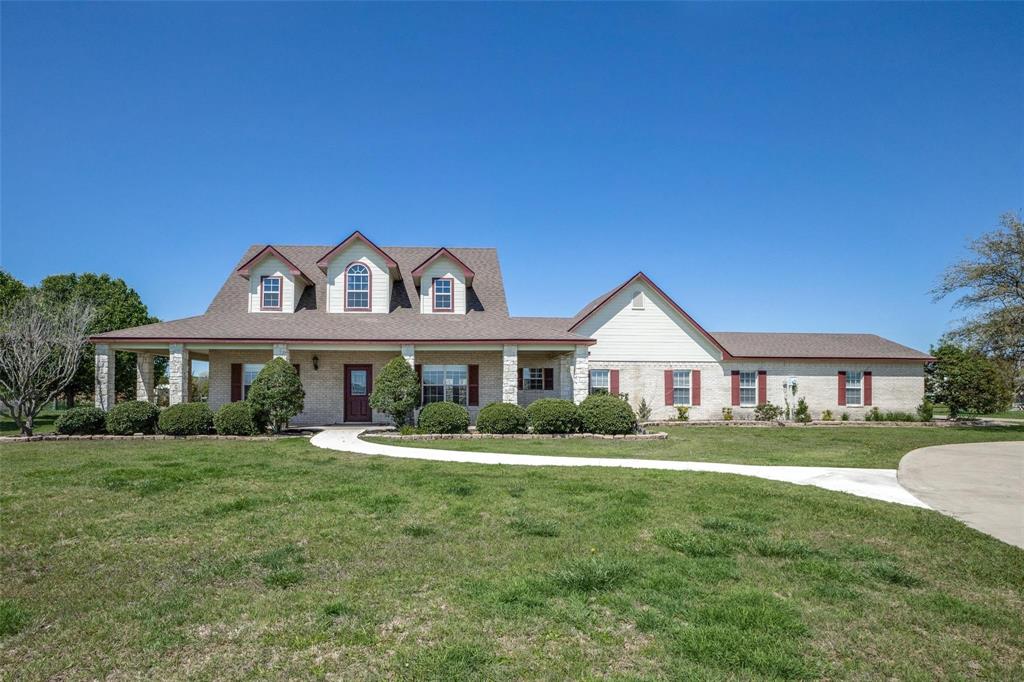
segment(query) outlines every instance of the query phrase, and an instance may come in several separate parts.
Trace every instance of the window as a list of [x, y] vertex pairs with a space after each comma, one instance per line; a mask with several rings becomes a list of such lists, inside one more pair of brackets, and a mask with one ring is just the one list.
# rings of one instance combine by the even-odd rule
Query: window
[[589, 394], [600, 393], [610, 393], [610, 370], [604, 369], [596, 369], [590, 371], [590, 383]]
[[259, 373], [263, 368], [265, 364], [243, 364], [243, 387], [242, 398], [246, 400], [251, 385]]
[[672, 373], [672, 382], [673, 404], [678, 405], [691, 405], [691, 370], [674, 370]]
[[745, 407], [757, 406], [757, 371], [740, 371], [740, 406]]
[[433, 289], [433, 311], [453, 311], [453, 279], [449, 278], [435, 278], [432, 283]]
[[282, 278], [277, 276], [266, 276], [261, 278], [261, 310], [280, 310], [282, 306], [281, 303], [281, 290]]
[[544, 368], [525, 368], [523, 371], [523, 386], [524, 390], [544, 390]]
[[346, 310], [370, 310], [370, 278], [369, 269], [361, 263], [353, 263], [346, 269]]
[[468, 402], [468, 365], [423, 365], [422, 370], [422, 401], [424, 405], [435, 402], [453, 402], [466, 406]]
[[642, 291], [638, 290], [639, 291], [634, 292], [632, 299], [632, 310], [643, 310], [645, 305], [645, 299], [644, 295]]
[[862, 388], [863, 372], [857, 371], [847, 371], [846, 376], [846, 385], [845, 389], [846, 405], [851, 406], [860, 406], [863, 404], [862, 399]]

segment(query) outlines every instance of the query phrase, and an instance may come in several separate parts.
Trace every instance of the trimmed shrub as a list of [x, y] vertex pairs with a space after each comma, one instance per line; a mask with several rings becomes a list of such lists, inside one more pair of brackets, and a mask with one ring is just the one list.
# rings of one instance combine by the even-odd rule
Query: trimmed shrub
[[517, 434], [526, 433], [528, 424], [526, 410], [516, 404], [496, 402], [485, 406], [478, 415], [476, 424], [477, 430], [483, 433], [504, 434]]
[[873, 407], [869, 412], [865, 414], [865, 421], [890, 422], [909, 422], [918, 421], [918, 417], [908, 412], [897, 411], [881, 412], [878, 407]]
[[804, 398], [800, 397], [798, 401], [794, 416], [795, 421], [802, 423], [808, 423], [812, 420], [809, 408]]
[[529, 425], [535, 433], [548, 434], [564, 434], [576, 432], [579, 428], [580, 420], [579, 409], [572, 401], [563, 399], [545, 398], [531, 403], [527, 408], [527, 417]]
[[396, 427], [400, 429], [411, 421], [410, 417], [414, 408], [418, 406], [420, 401], [420, 381], [413, 367], [401, 356], [397, 356], [388, 362], [379, 372], [375, 380], [370, 399], [370, 407], [389, 416]]
[[652, 412], [652, 409], [644, 396], [640, 400], [636, 409], [636, 416], [639, 421], [644, 422], [649, 420]]
[[213, 417], [213, 423], [217, 433], [221, 435], [230, 435], [247, 436], [256, 435], [260, 430], [253, 408], [247, 400], [224, 404]]
[[305, 393], [300, 379], [294, 367], [284, 358], [278, 357], [265, 364], [251, 385], [247, 398], [256, 414], [259, 421], [269, 423], [277, 433], [287, 424], [288, 420], [301, 412], [304, 404]]
[[106, 426], [106, 413], [100, 408], [89, 406], [83, 406], [70, 409], [61, 414], [55, 422], [55, 429], [57, 433], [65, 435], [91, 435], [104, 433]]
[[878, 407], [876, 406], [867, 411], [864, 416], [864, 421], [882, 421], [882, 414]]
[[826, 421], [831, 421], [834, 419], [832, 411], [827, 409], [822, 412], [821, 420]]
[[468, 431], [469, 423], [469, 415], [467, 409], [458, 404], [450, 402], [436, 402], [429, 404], [420, 411], [419, 418], [419, 430], [424, 433], [432, 433], [446, 434], [453, 433], [464, 433]]
[[681, 405], [676, 405], [677, 413], [677, 419], [680, 421], [689, 421], [689, 406]]
[[841, 415], [841, 421], [846, 422], [850, 420], [850, 416], [847, 412], [843, 412]]
[[721, 410], [723, 420], [727, 421], [731, 421], [734, 419], [733, 410], [731, 407], [723, 407]]
[[917, 407], [917, 414], [921, 421], [932, 421], [934, 414], [934, 406], [932, 402], [926, 399]]
[[755, 420], [760, 421], [775, 421], [779, 419], [784, 409], [771, 403], [763, 403], [756, 406], [754, 413]]
[[591, 395], [582, 402], [579, 408], [581, 427], [584, 432], [604, 434], [623, 434], [632, 433], [637, 430], [637, 418], [630, 405], [623, 400], [615, 396], [597, 395]]
[[110, 434], [119, 435], [131, 435], [136, 433], [151, 434], [155, 433], [160, 413], [160, 409], [155, 405], [146, 401], [130, 401], [116, 404], [106, 415], [106, 429]]
[[161, 412], [158, 422], [159, 431], [165, 434], [176, 436], [199, 435], [209, 433], [213, 427], [213, 414], [206, 403], [181, 403], [167, 408]]

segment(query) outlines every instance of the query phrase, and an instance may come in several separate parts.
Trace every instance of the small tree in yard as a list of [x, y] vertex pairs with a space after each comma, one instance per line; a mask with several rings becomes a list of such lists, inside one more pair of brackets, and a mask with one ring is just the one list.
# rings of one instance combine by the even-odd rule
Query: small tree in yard
[[397, 428], [409, 424], [412, 411], [420, 404], [420, 381], [415, 371], [403, 357], [397, 356], [390, 361], [379, 371], [370, 399], [370, 407], [389, 416]]
[[998, 411], [1006, 407], [1011, 400], [1012, 394], [1010, 383], [997, 364], [978, 351], [965, 348], [944, 340], [931, 354], [937, 359], [926, 367], [926, 386], [929, 397], [935, 402], [945, 404], [949, 410], [950, 417], [955, 418], [962, 414], [982, 414]]
[[54, 303], [37, 291], [29, 291], [11, 301], [4, 301], [0, 316], [0, 402], [4, 405], [23, 435], [32, 435], [35, 416], [72, 381], [78, 368], [81, 353], [86, 345], [89, 326], [95, 313], [93, 306], [76, 301], [63, 304]]
[[259, 373], [250, 387], [247, 399], [252, 405], [255, 412], [278, 433], [287, 424], [288, 420], [301, 412], [303, 408], [305, 393], [295, 368], [283, 358], [278, 357], [268, 362]]

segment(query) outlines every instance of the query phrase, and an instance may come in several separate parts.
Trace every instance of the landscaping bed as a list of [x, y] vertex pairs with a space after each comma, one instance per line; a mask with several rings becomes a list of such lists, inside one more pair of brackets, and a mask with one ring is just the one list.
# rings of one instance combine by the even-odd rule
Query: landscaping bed
[[642, 422], [642, 426], [677, 427], [703, 427], [714, 426], [767, 428], [774, 427], [794, 427], [798, 428], [815, 427], [871, 427], [876, 428], [899, 427], [926, 427], [973, 426], [984, 426], [992, 423], [981, 420], [948, 420], [912, 421], [816, 420], [808, 422], [780, 421], [760, 421], [751, 419], [735, 420], [709, 420], [684, 421], [676, 420], [655, 420]]
[[310, 430], [286, 430], [276, 434], [268, 434], [256, 436], [244, 436], [209, 434], [178, 436], [163, 434], [144, 434], [122, 435], [98, 434], [84, 435], [43, 434], [31, 436], [22, 436], [0, 437], [0, 444], [48, 441], [81, 441], [96, 440], [119, 441], [127, 440], [131, 441], [154, 440], [231, 440], [264, 441], [290, 437], [311, 437], [318, 431]]
[[543, 440], [559, 440], [564, 439], [587, 440], [621, 440], [630, 441], [653, 440], [663, 440], [669, 437], [665, 432], [629, 434], [604, 434], [582, 433], [556, 434], [504, 434], [482, 433], [474, 431], [466, 433], [444, 434], [402, 434], [395, 431], [368, 431], [363, 435], [390, 440], [405, 441], [464, 440], [491, 439]]

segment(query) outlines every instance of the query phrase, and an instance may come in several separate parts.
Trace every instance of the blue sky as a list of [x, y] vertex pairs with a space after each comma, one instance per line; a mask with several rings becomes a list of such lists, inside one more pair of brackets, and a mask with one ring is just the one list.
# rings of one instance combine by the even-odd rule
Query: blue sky
[[565, 315], [642, 269], [709, 330], [868, 331], [926, 350], [959, 314], [927, 295], [943, 267], [962, 254], [966, 241], [995, 226], [1000, 213], [1024, 207], [1024, 5], [962, 4], [357, 5], [353, 4], [6, 4], [2, 5], [1, 265], [30, 284], [53, 272], [104, 271], [125, 278], [164, 320], [201, 313], [249, 243], [333, 244], [357, 228], [381, 244], [498, 246], [513, 315]]

